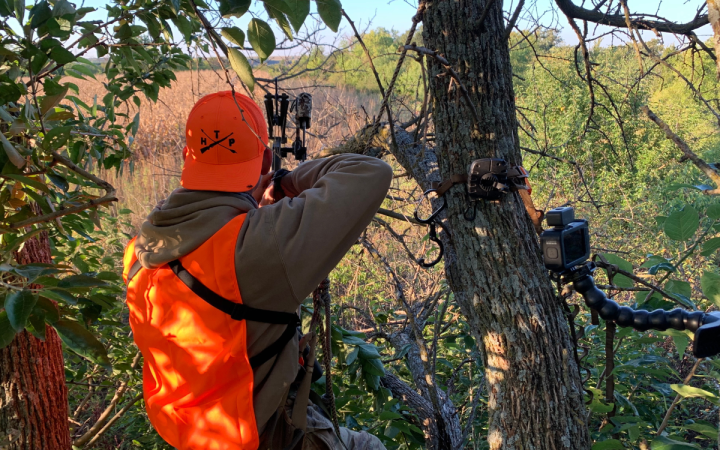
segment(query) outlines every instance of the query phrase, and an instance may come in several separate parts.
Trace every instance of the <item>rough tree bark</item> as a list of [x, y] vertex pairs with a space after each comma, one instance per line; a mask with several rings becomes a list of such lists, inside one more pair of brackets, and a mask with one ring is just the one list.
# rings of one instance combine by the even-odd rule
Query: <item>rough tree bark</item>
[[718, 78], [720, 78], [720, 0], [707, 0], [708, 12], [708, 18], [713, 30], [714, 36], [714, 44]]
[[[46, 341], [42, 342], [26, 331], [19, 333], [8, 347], [0, 350], [0, 450], [67, 450], [71, 447], [68, 424], [68, 402], [61, 342], [60, 338], [52, 327], [46, 326]], [[27, 241], [24, 247], [15, 257], [20, 264], [51, 262], [49, 241], [46, 231]]]
[[[458, 302], [482, 348], [489, 398], [489, 443], [491, 449], [584, 449], [590, 447], [581, 382], [566, 318], [543, 266], [537, 238], [518, 194], [507, 195], [498, 203], [478, 202], [476, 219], [471, 223], [462, 216], [468, 205], [463, 187], [457, 185], [447, 193], [447, 222], [452, 232], [452, 247], [445, 259], [446, 276]], [[467, 172], [470, 162], [476, 158], [500, 157], [514, 164], [521, 164], [509, 51], [505, 40], [501, 0], [429, 0], [426, 5], [423, 21], [423, 39], [426, 47], [436, 51], [449, 61], [467, 90], [479, 117], [477, 125], [473, 123], [473, 113], [456, 82], [435, 59], [427, 57], [439, 171], [442, 178]]]

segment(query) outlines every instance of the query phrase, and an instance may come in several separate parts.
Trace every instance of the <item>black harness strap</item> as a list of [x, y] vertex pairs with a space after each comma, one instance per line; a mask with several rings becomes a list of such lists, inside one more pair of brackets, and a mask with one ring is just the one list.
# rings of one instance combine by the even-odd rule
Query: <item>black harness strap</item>
[[134, 277], [142, 268], [141, 264], [140, 264], [139, 260], [136, 260], [134, 264], [131, 267], [128, 273], [127, 285], [131, 284], [130, 283]]
[[[253, 308], [242, 304], [236, 303], [221, 296], [210, 289], [183, 267], [179, 259], [167, 263], [171, 269], [176, 275], [192, 292], [215, 308], [229, 315], [235, 320], [246, 320], [263, 323], [278, 324], [287, 324], [285, 331], [276, 341], [256, 355], [249, 359], [252, 368], [256, 368], [263, 364], [279, 353], [294, 336], [297, 332], [297, 328], [301, 323], [297, 314]], [[128, 286], [133, 278], [143, 267], [137, 260], [128, 271]]]
[[294, 313], [290, 313], [253, 308], [245, 305], [231, 301], [217, 294], [208, 288], [199, 280], [184, 268], [179, 260], [175, 260], [168, 263], [171, 269], [186, 286], [193, 292], [214, 307], [225, 313], [230, 315], [234, 320], [246, 320], [265, 323], [276, 324], [299, 324], [298, 316]]

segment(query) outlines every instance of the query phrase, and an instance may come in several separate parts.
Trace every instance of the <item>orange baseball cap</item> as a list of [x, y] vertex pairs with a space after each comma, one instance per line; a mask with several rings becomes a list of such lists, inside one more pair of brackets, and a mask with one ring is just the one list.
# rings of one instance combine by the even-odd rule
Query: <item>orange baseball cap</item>
[[268, 139], [267, 129], [263, 113], [253, 100], [244, 95], [236, 93], [234, 99], [231, 91], [223, 91], [205, 96], [198, 101], [189, 114], [186, 126], [186, 146], [184, 150], [184, 165], [181, 178], [181, 184], [185, 189], [233, 192], [242, 192], [252, 189], [256, 184], [261, 174], [263, 155]]

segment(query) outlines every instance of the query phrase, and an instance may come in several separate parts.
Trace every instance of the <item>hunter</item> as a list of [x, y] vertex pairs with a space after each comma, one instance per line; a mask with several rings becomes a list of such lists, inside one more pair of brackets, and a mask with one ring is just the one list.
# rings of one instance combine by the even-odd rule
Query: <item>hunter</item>
[[368, 225], [384, 199], [392, 179], [391, 167], [379, 159], [353, 154], [304, 162], [291, 172], [283, 169], [271, 173], [272, 152], [267, 146], [267, 126], [261, 110], [249, 97], [222, 91], [200, 99], [187, 118], [181, 186], [151, 212], [126, 250], [124, 274], [133, 336], [144, 357], [143, 384], [145, 405], [152, 425], [168, 443], [181, 450], [330, 449], [385, 449], [376, 436], [341, 428], [341, 444], [328, 417], [319, 408], [298, 392], [307, 371], [300, 353], [297, 308], [339, 262]]

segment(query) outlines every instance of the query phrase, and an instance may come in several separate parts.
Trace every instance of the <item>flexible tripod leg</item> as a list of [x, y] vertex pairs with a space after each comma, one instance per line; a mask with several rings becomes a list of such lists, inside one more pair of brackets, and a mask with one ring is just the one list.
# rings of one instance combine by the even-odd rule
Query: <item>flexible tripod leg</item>
[[622, 327], [631, 327], [639, 331], [655, 330], [664, 331], [670, 328], [678, 330], [688, 330], [695, 333], [693, 353], [697, 358], [712, 356], [720, 353], [720, 312], [704, 313], [700, 311], [688, 311], [677, 308], [670, 311], [660, 309], [649, 312], [645, 310], [634, 310], [629, 307], [620, 305], [614, 301], [607, 298], [604, 292], [596, 287], [593, 277], [588, 274], [581, 274], [572, 280], [575, 290], [582, 295], [588, 307], [598, 312], [600, 316], [605, 320], [613, 321]]

